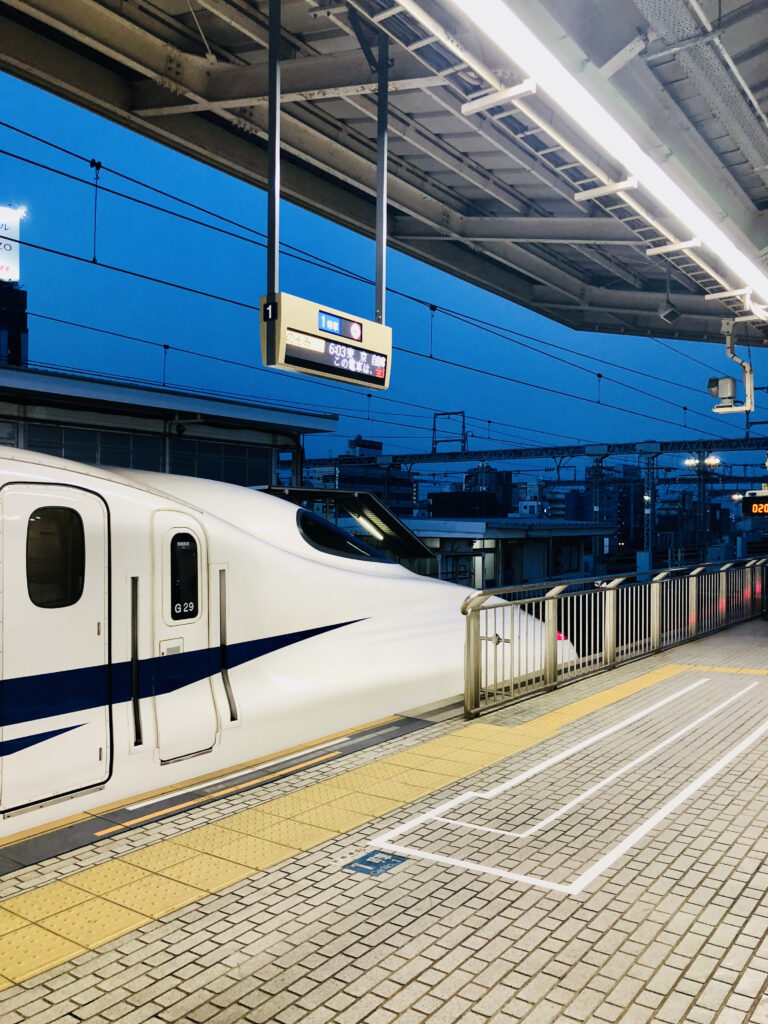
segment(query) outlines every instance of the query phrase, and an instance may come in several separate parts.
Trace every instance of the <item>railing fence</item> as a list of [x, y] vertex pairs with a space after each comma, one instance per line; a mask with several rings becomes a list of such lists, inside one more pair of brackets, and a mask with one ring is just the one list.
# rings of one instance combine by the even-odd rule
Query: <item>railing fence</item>
[[570, 681], [728, 627], [765, 613], [768, 578], [768, 558], [722, 565], [666, 570], [649, 579], [625, 576], [609, 580], [585, 580], [475, 592], [466, 600], [462, 609], [466, 617], [465, 675], [465, 713], [468, 718]]

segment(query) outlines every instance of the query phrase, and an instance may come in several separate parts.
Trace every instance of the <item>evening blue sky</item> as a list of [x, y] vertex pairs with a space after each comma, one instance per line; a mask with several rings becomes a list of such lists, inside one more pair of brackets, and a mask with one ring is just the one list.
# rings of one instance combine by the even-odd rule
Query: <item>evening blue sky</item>
[[[389, 293], [386, 312], [395, 345], [390, 390], [370, 397], [364, 389], [334, 386], [261, 367], [257, 311], [25, 247], [22, 251], [22, 283], [28, 290], [30, 311], [171, 346], [165, 357], [166, 384], [342, 414], [337, 437], [307, 438], [308, 457], [344, 451], [348, 439], [358, 433], [381, 440], [392, 453], [429, 450], [433, 411], [466, 411], [471, 447], [601, 441], [740, 436], [745, 417], [713, 415], [705, 381], [712, 374], [734, 374], [721, 346], [579, 333], [389, 249], [388, 286], [419, 301]], [[241, 233], [240, 229], [188, 209], [113, 174], [116, 170], [263, 233], [266, 229], [266, 193], [9, 76], [0, 74], [3, 121], [73, 152], [102, 162], [100, 184]], [[96, 260], [256, 306], [265, 289], [266, 265], [264, 245], [234, 238], [99, 191]], [[29, 212], [21, 227], [24, 241], [93, 259], [93, 188], [4, 154], [0, 154], [0, 205], [26, 205]], [[159, 383], [163, 375], [163, 349], [31, 316], [30, 361]], [[284, 202], [281, 206], [281, 242], [372, 279], [374, 242]], [[283, 255], [280, 270], [280, 289], [372, 320], [373, 286]], [[0, 149], [93, 182], [89, 164], [0, 125]], [[575, 351], [549, 356], [437, 312], [430, 350], [430, 302]], [[438, 360], [462, 363], [538, 386], [528, 387], [472, 372]], [[758, 386], [768, 381], [768, 355], [752, 350]], [[603, 407], [544, 392], [542, 386], [595, 399], [599, 391]], [[768, 419], [768, 400], [762, 396], [756, 419]], [[651, 373], [675, 383], [654, 381], [633, 371]], [[670, 422], [660, 422], [633, 415], [637, 410]], [[233, 361], [236, 365], [202, 358], [207, 354]], [[597, 359], [612, 360], [630, 370], [602, 364]], [[640, 390], [632, 391], [606, 378], [611, 377]]]

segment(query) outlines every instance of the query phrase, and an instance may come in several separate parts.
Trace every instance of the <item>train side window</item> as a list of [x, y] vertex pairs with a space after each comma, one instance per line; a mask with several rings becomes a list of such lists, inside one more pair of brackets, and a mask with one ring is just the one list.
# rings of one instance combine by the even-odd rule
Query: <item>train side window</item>
[[27, 588], [31, 603], [42, 608], [61, 608], [71, 606], [78, 602], [83, 592], [85, 572], [85, 547], [83, 523], [79, 514], [71, 508], [54, 506], [37, 508], [28, 519], [26, 550]]
[[198, 616], [198, 545], [194, 537], [188, 533], [177, 533], [171, 538], [170, 547], [171, 582], [171, 616], [172, 620], [193, 619]]

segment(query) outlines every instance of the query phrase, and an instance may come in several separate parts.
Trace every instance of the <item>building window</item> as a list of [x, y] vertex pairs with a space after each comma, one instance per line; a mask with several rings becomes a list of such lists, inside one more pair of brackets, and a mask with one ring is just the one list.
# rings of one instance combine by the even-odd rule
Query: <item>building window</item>
[[85, 566], [85, 545], [82, 519], [74, 509], [62, 507], [41, 507], [34, 511], [28, 521], [26, 553], [27, 585], [29, 597], [33, 604], [42, 608], [61, 608], [75, 604], [83, 593]]
[[51, 455], [61, 457], [63, 449], [62, 428], [45, 424], [28, 423], [26, 427], [26, 447], [32, 450]]
[[171, 616], [172, 620], [193, 619], [198, 616], [198, 551], [196, 539], [190, 533], [179, 533], [172, 536], [170, 548], [171, 584]]

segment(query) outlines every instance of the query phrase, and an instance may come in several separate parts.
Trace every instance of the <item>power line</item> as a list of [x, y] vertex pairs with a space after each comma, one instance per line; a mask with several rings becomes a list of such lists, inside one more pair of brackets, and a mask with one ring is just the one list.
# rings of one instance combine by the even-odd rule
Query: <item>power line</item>
[[[105, 165], [101, 169], [150, 191], [256, 235], [259, 240], [236, 233], [127, 194], [101, 186], [102, 190], [115, 196], [220, 233], [261, 247], [265, 246], [263, 233], [230, 218], [112, 168]], [[575, 349], [506, 328], [499, 329], [498, 325], [446, 307], [434, 306], [445, 315], [466, 323], [470, 323], [531, 350], [555, 359], [559, 358], [525, 342], [535, 342], [546, 347], [575, 354], [584, 359], [616, 367], [625, 371], [698, 393], [698, 389], [600, 357], [587, 355]], [[374, 282], [362, 275], [294, 246], [280, 246], [293, 258], [346, 276], [371, 286]], [[95, 183], [6, 150], [0, 150], [2, 154], [28, 163], [94, 188]], [[0, 125], [88, 163], [87, 158], [0, 120]], [[391, 293], [412, 302], [432, 308], [434, 304], [398, 290], [389, 288]], [[701, 417], [707, 415], [682, 406], [669, 399], [657, 398], [662, 402]], [[596, 376], [599, 380], [602, 376], [587, 368], [560, 357], [559, 361]], [[707, 365], [654, 338], [657, 342], [676, 354], [703, 365]], [[640, 389], [614, 378], [605, 377], [618, 386], [644, 394]], [[147, 277], [146, 279], [202, 294], [209, 294], [177, 284]], [[210, 296], [226, 301], [237, 302], [218, 296]], [[120, 268], [109, 267], [120, 272], [128, 272]], [[739, 428], [729, 424], [734, 430]]]
[[[510, 339], [514, 343], [522, 346], [530, 350], [537, 351], [546, 356], [557, 360], [565, 365], [573, 367], [582, 372], [593, 374], [599, 380], [605, 380], [647, 397], [647, 393], [642, 389], [603, 374], [598, 374], [572, 361], [551, 355], [515, 339]], [[501, 337], [506, 336], [501, 332], [503, 331], [493, 327], [485, 321], [477, 322], [472, 318], [466, 317], [457, 313], [451, 313], [454, 317], [476, 326], [480, 323], [482, 325], [481, 329], [488, 333]], [[653, 400], [661, 402], [683, 411], [683, 407], [678, 403], [660, 396], [652, 396]], [[687, 412], [707, 419], [711, 418], [707, 414], [701, 413], [694, 410], [686, 409]], [[727, 424], [737, 429], [734, 424]], [[645, 376], [654, 376], [649, 374], [642, 374]], [[664, 379], [656, 377], [656, 381]], [[673, 383], [670, 380], [665, 383]], [[603, 403], [598, 401], [598, 405]]]
[[[397, 350], [410, 355], [482, 375], [579, 401], [677, 427], [681, 425], [672, 421], [636, 410], [630, 410], [594, 399], [522, 380], [508, 375], [504, 375], [485, 370], [455, 361], [427, 355], [401, 346], [394, 346]], [[97, 263], [98, 267], [149, 282], [178, 289], [182, 291], [229, 304], [256, 312], [260, 311], [257, 306], [175, 282], [171, 282], [149, 275], [103, 263]], [[88, 265], [94, 267], [93, 260], [53, 248], [26, 241], [18, 243], [33, 249]], [[705, 431], [714, 437], [718, 435]], [[8, 237], [0, 234], [0, 239]]]
[[[561, 362], [565, 365], [570, 365], [584, 372], [593, 373], [599, 381], [602, 376], [578, 364], [560, 357], [551, 355], [515, 339], [511, 336], [516, 336], [520, 338], [525, 338], [531, 341], [536, 341], [549, 347], [557, 348], [562, 351], [574, 351], [563, 346], [559, 346], [528, 335], [523, 335], [519, 332], [508, 330], [500, 331], [497, 326], [487, 321], [481, 320], [445, 307], [437, 307], [446, 315], [455, 318], [460, 322], [472, 324], [482, 329], [499, 337], [514, 341], [514, 343], [521, 344], [527, 348], [533, 348], [533, 350]], [[134, 277], [138, 279], [164, 286], [176, 288], [203, 297], [210, 298], [253, 311], [255, 311], [259, 308], [250, 303], [246, 303], [236, 299], [219, 295], [176, 282], [169, 281], [125, 268], [103, 263], [97, 265], [114, 272]], [[539, 390], [544, 390], [576, 400], [582, 401], [586, 401], [619, 411], [628, 412], [633, 415], [638, 415], [642, 417], [677, 426], [670, 421], [634, 410], [627, 410], [609, 403], [605, 403], [588, 399], [584, 396], [580, 396], [539, 385], [533, 385], [526, 381], [511, 377], [488, 372], [488, 375], [498, 377], [520, 385], [530, 387], [535, 386]], [[111, 190], [104, 189], [122, 198], [148, 206], [154, 210], [174, 216], [178, 216], [186, 220], [191, 220], [195, 223], [215, 231], [232, 236], [233, 232], [228, 232], [214, 225], [207, 224], [201, 221], [194, 220], [185, 216], [158, 206], [155, 204], [150, 204], [131, 196]], [[81, 262], [93, 264], [95, 260], [88, 260], [73, 253], [69, 253], [56, 249], [39, 245], [29, 242], [22, 242], [24, 244], [40, 251]], [[110, 173], [114, 173], [143, 187], [149, 188], [162, 194], [168, 198], [192, 206], [196, 204], [191, 204], [170, 193], [164, 192], [136, 179], [130, 178], [120, 172], [114, 171]], [[47, 145], [49, 144], [55, 148], [79, 159], [85, 160], [85, 158], [73, 153], [43, 139], [30, 133], [24, 132], [4, 122], [0, 122], [3, 125], [15, 131], [19, 131], [23, 134]], [[72, 176], [43, 164], [38, 163], [34, 161], [27, 161], [47, 170], [57, 173], [81, 182], [90, 186], [95, 187], [93, 182], [75, 178]], [[655, 400], [661, 401], [685, 412], [691, 411], [693, 415], [703, 417], [706, 415], [693, 410], [689, 410], [671, 400], [659, 397]], [[642, 390], [624, 382], [608, 376], [606, 379], [617, 385], [641, 394], [646, 394]], [[469, 370], [475, 372], [483, 372], [474, 367], [468, 366], [453, 360], [437, 360], [439, 361], [465, 370]], [[406, 299], [424, 305], [428, 304], [425, 301], [411, 295], [391, 289], [393, 293]], [[645, 376], [655, 376], [646, 374], [642, 371], [635, 371], [630, 368], [613, 363], [607, 360], [600, 360], [595, 357], [586, 357], [588, 358], [614, 365], [631, 373], [639, 373]], [[328, 261], [323, 261], [323, 266], [327, 269], [346, 274], [352, 273]], [[396, 346], [400, 351], [404, 351], [411, 355], [423, 358], [430, 358], [421, 353]], [[316, 265], [320, 266], [316, 258], [308, 254], [304, 254], [302, 250], [296, 250], [294, 251], [301, 252], [311, 260]], [[264, 244], [253, 239], [249, 239], [242, 236], [235, 236], [259, 245]], [[359, 275], [353, 275], [359, 280], [369, 284], [372, 283], [367, 279], [363, 278]], [[214, 213], [212, 215], [218, 218], [220, 215]], [[656, 377], [655, 379], [662, 380], [666, 379]], [[6, 153], [10, 156], [15, 156], [17, 155]], [[212, 211], [207, 211], [210, 216]], [[668, 383], [675, 383], [670, 381], [665, 381]], [[728, 426], [733, 426], [729, 422]], [[199, 206], [194, 208], [201, 209]], [[738, 429], [735, 425], [733, 428]], [[26, 160], [28, 158], [20, 158]]]
[[[275, 371], [230, 358], [185, 348], [180, 346], [155, 341], [128, 334], [64, 319], [29, 310], [27, 315], [62, 325], [97, 333], [150, 346], [160, 350], [169, 350], [181, 354], [225, 364], [259, 373], [274, 375]], [[571, 440], [582, 440], [574, 435], [568, 435], [494, 420], [494, 425], [502, 427]], [[442, 411], [433, 407], [377, 394], [376, 400], [425, 410], [431, 414]], [[295, 379], [308, 384], [329, 388], [351, 394], [345, 386], [327, 381], [300, 376]], [[314, 404], [313, 408], [336, 411], [337, 407]], [[470, 415], [467, 418], [485, 425], [488, 420]], [[300, 407], [297, 403], [288, 403], [297, 408], [307, 408], [309, 403], [303, 402]], [[524, 444], [535, 445], [533, 441], [523, 441]]]

